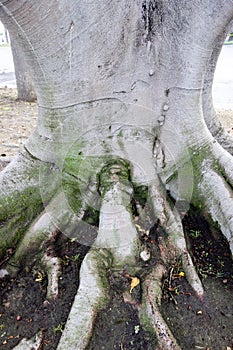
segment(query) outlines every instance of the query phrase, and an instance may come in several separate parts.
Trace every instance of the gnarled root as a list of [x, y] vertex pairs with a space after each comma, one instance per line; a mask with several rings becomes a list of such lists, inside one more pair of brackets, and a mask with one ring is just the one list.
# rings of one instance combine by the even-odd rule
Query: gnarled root
[[[108, 303], [110, 296], [110, 289], [107, 274], [110, 268], [120, 272], [127, 271], [132, 277], [138, 270], [137, 259], [140, 254], [140, 247], [137, 232], [134, 225], [130, 209], [131, 203], [132, 187], [130, 180], [128, 163], [118, 160], [107, 165], [100, 174], [100, 190], [102, 199], [100, 213], [100, 221], [98, 235], [92, 247], [83, 261], [80, 272], [80, 285], [59, 343], [58, 350], [68, 349], [73, 350], [86, 348], [91, 337], [96, 315]], [[179, 345], [162, 316], [160, 309], [162, 290], [161, 286], [163, 277], [166, 273], [169, 266], [179, 259], [182, 263], [187, 279], [198, 297], [202, 298], [204, 293], [202, 284], [198, 276], [187, 248], [180, 215], [176, 209], [170, 204], [163, 186], [157, 177], [149, 188], [150, 203], [154, 213], [155, 219], [159, 224], [165, 234], [159, 232], [158, 240], [159, 262], [147, 276], [142, 284], [143, 295], [141, 307], [137, 305], [142, 324], [151, 329], [154, 333], [158, 341], [158, 349], [165, 350], [180, 350]], [[213, 200], [206, 201], [206, 207], [215, 219], [222, 223], [222, 229], [228, 227], [228, 231], [223, 232], [230, 242], [232, 238], [232, 204], [231, 188], [219, 174], [213, 170], [204, 171], [207, 165], [203, 162], [201, 171], [202, 175], [199, 189], [201, 198], [207, 198], [205, 191], [208, 190], [208, 199], [211, 193]], [[37, 249], [45, 240], [50, 241], [56, 238], [56, 227], [50, 220], [51, 216], [59, 216], [56, 208], [57, 196], [51, 203], [49, 211], [42, 213], [40, 217], [29, 229], [16, 254], [16, 259], [26, 255], [28, 246], [33, 240]], [[51, 253], [48, 246], [43, 260], [48, 272], [48, 297], [57, 296], [58, 280], [60, 271], [59, 260]], [[77, 239], [79, 238], [78, 220], [74, 219], [71, 226], [77, 229]], [[64, 209], [60, 215], [60, 219], [68, 214]], [[74, 239], [74, 229], [71, 235]]]
[[[22, 263], [26, 263], [29, 257], [31, 260], [34, 255], [38, 261], [38, 254], [42, 256], [41, 260], [46, 272], [48, 277], [47, 296], [48, 299], [52, 298], [56, 298], [58, 295], [58, 285], [59, 277], [61, 274], [61, 268], [60, 259], [54, 255], [54, 251], [52, 251], [51, 245], [52, 241], [56, 240], [57, 236], [59, 232], [54, 225], [48, 213], [43, 212], [35, 222], [31, 226], [26, 232], [24, 237], [18, 247], [13, 257], [9, 261], [6, 267], [6, 271], [12, 276], [16, 275], [20, 268]], [[51, 242], [45, 250], [44, 243], [46, 246], [46, 242]]]
[[60, 260], [56, 255], [51, 246], [52, 242], [56, 241], [57, 237], [61, 229], [62, 232], [65, 226], [69, 226], [69, 234], [71, 237], [74, 232], [74, 226], [77, 229], [78, 224], [80, 224], [81, 216], [70, 211], [70, 209], [65, 206], [61, 209], [64, 193], [58, 193], [51, 201], [44, 210], [34, 221], [24, 234], [24, 236], [21, 240], [14, 255], [12, 257], [5, 268], [6, 272], [2, 271], [2, 273], [8, 273], [12, 276], [16, 275], [22, 264], [30, 263], [34, 260], [38, 261], [40, 259], [43, 266], [48, 277], [47, 296], [48, 299], [58, 297], [58, 284], [61, 273], [61, 265]]
[[174, 337], [162, 316], [159, 309], [160, 307], [162, 290], [161, 285], [162, 278], [166, 271], [165, 267], [159, 264], [153, 270], [147, 277], [143, 284], [143, 293], [142, 306], [139, 314], [142, 325], [146, 328], [152, 329], [157, 335], [158, 345], [157, 350], [181, 350]]
[[[65, 328], [58, 346], [58, 350], [68, 349], [72, 350], [79, 349], [85, 349], [91, 336], [94, 321], [98, 311], [105, 306], [109, 299], [109, 286], [107, 278], [107, 270], [111, 267], [121, 270], [127, 264], [129, 264], [128, 268], [135, 269], [135, 256], [137, 249], [137, 232], [134, 226], [129, 212], [126, 208], [125, 202], [129, 203], [132, 190], [131, 185], [120, 181], [121, 172], [124, 172], [123, 164], [111, 166], [103, 171], [110, 172], [110, 180], [106, 182], [102, 178], [102, 185], [101, 189], [103, 198], [100, 213], [100, 224], [98, 236], [94, 245], [84, 259], [80, 272], [80, 285], [76, 296]], [[106, 176], [106, 174], [101, 175]]]
[[162, 280], [168, 269], [168, 264], [174, 263], [177, 259], [181, 260], [186, 277], [198, 297], [203, 298], [204, 290], [201, 282], [198, 276], [187, 248], [182, 225], [181, 220], [176, 208], [172, 208], [166, 196], [166, 194], [158, 178], [150, 185], [149, 194], [155, 218], [159, 219], [159, 223], [167, 237], [160, 235], [158, 238], [158, 246], [160, 254], [160, 261], [152, 270], [143, 283], [143, 290], [142, 305], [139, 314], [142, 324], [147, 328], [151, 329], [155, 334], [158, 341], [158, 350], [181, 350], [174, 336], [170, 330], [160, 311], [161, 298], [162, 292]]
[[150, 195], [152, 206], [154, 210], [155, 215], [159, 220], [161, 225], [167, 234], [168, 236], [165, 241], [161, 236], [160, 241], [160, 248], [161, 256], [165, 264], [169, 261], [173, 260], [177, 258], [181, 258], [184, 270], [188, 281], [197, 295], [197, 296], [202, 297], [204, 293], [203, 287], [194, 266], [190, 255], [188, 251], [184, 235], [184, 233], [181, 221], [179, 214], [175, 208], [172, 209], [169, 203], [162, 190], [160, 185], [154, 184], [150, 187]]
[[197, 185], [196, 198], [200, 203], [205, 214], [209, 214], [210, 218], [219, 225], [221, 231], [229, 243], [232, 254], [233, 252], [233, 157], [227, 152], [216, 142], [214, 142], [209, 149], [209, 155], [201, 162], [199, 171], [200, 171], [199, 181]]
[[229, 243], [232, 254], [233, 254], [233, 202], [232, 189], [220, 175], [215, 171], [208, 169], [208, 171], [204, 169], [203, 177], [199, 187], [202, 198], [202, 200], [204, 199], [205, 210], [209, 213], [212, 219], [219, 224], [222, 232], [226, 238]]
[[97, 313], [108, 301], [108, 286], [105, 262], [107, 257], [103, 257], [104, 253], [98, 250], [91, 249], [87, 254], [82, 264], [80, 272], [80, 283], [77, 295], [76, 296], [64, 330], [57, 349], [58, 350], [68, 349], [73, 350], [78, 349], [82, 350], [85, 349], [91, 336], [94, 323]]

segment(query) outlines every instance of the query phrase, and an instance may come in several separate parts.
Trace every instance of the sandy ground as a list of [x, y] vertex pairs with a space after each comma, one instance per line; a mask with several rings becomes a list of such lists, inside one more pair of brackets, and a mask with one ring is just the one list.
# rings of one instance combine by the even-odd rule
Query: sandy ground
[[15, 155], [20, 147], [24, 144], [26, 140], [32, 133], [36, 126], [37, 120], [37, 104], [17, 101], [17, 89], [7, 89], [1, 88], [0, 91], [0, 159], [5, 158], [11, 157]]
[[[10, 158], [16, 154], [19, 148], [23, 145], [26, 140], [33, 132], [36, 126], [37, 118], [37, 104], [17, 101], [17, 89], [0, 88], [0, 159], [6, 159]], [[233, 135], [233, 110], [218, 109], [217, 112], [220, 120], [223, 126], [227, 131]]]

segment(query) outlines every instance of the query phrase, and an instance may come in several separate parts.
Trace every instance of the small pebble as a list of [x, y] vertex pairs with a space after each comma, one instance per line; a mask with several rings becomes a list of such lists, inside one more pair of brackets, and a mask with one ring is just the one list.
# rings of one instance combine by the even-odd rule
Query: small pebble
[[148, 261], [150, 258], [151, 257], [149, 252], [145, 250], [141, 252], [140, 255], [141, 259], [144, 261]]
[[202, 315], [203, 313], [203, 311], [201, 310], [199, 310], [195, 313], [198, 315]]
[[43, 303], [44, 306], [46, 307], [50, 304], [48, 300], [45, 300]]
[[19, 314], [16, 319], [18, 320], [16, 321], [20, 321], [22, 318]]
[[165, 111], [168, 111], [169, 107], [166, 103], [163, 107], [164, 112]]
[[5, 276], [9, 275], [8, 271], [5, 269], [0, 269], [0, 278], [4, 278]]

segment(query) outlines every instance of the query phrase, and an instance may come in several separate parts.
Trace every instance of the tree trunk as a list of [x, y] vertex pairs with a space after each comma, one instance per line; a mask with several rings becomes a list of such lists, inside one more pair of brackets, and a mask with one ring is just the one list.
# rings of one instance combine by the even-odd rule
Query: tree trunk
[[12, 40], [11, 43], [11, 47], [13, 58], [15, 70], [17, 89], [18, 95], [18, 99], [22, 101], [32, 102], [36, 100], [36, 93], [35, 93], [33, 81], [31, 76], [30, 69], [27, 64], [23, 55], [17, 47], [17, 43]]
[[5, 35], [6, 43], [9, 44], [9, 37], [8, 32], [5, 28], [4, 31]]
[[[97, 311], [106, 303], [108, 286], [106, 271], [111, 268], [124, 269], [126, 265], [132, 277], [138, 269], [137, 261], [142, 250], [133, 220], [131, 201], [134, 186], [146, 188], [149, 207], [153, 213], [153, 220], [158, 223], [166, 233], [166, 237], [162, 236], [158, 239], [159, 261], [142, 282], [143, 297], [140, 312], [141, 322], [153, 329], [160, 349], [181, 349], [160, 313], [161, 280], [170, 262], [180, 257], [188, 280], [199, 298], [203, 297], [204, 290], [194, 267], [186, 246], [181, 220], [191, 204], [203, 212], [211, 220], [217, 222], [232, 249], [233, 211], [232, 187], [233, 183], [232, 157], [220, 144], [230, 151], [229, 139], [220, 134], [215, 140], [216, 128], [211, 129], [209, 105], [212, 109], [211, 89], [216, 58], [224, 39], [223, 34], [233, 17], [233, 2], [222, 0], [218, 1], [132, 0], [117, 2], [102, 1], [88, 2], [62, 2], [53, 0], [37, 2], [1, 0], [0, 5], [0, 16], [20, 50], [31, 70], [38, 102], [39, 119], [36, 131], [26, 144], [25, 148], [1, 174], [0, 180], [3, 190], [1, 194], [1, 255], [8, 247], [19, 246], [6, 267], [8, 272], [17, 273], [19, 266], [26, 262], [30, 254], [37, 251], [48, 271], [49, 284], [52, 291], [57, 291], [59, 270], [59, 262], [51, 261], [42, 248], [44, 241], [50, 239], [58, 230], [84, 244], [92, 246], [84, 261], [80, 274], [80, 286], [59, 344], [58, 349], [85, 349], [88, 343]], [[88, 207], [100, 212], [99, 233], [93, 245], [90, 238], [81, 234], [85, 222], [82, 218]]]

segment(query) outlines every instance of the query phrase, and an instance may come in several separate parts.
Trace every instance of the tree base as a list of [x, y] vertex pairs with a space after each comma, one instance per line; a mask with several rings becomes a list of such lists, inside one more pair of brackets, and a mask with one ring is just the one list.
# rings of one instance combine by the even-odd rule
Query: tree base
[[[233, 284], [230, 277], [233, 271], [231, 258], [227, 244], [220, 233], [216, 235], [216, 231], [211, 232], [208, 223], [199, 215], [191, 211], [183, 220], [185, 232], [190, 242], [190, 246], [196, 267], [204, 279], [205, 296], [204, 303], [197, 298], [184, 277], [175, 277], [172, 281], [172, 290], [168, 290], [165, 279], [163, 286], [163, 294], [161, 302], [161, 311], [163, 318], [174, 333], [182, 349], [193, 349], [198, 346], [220, 349], [231, 345], [231, 320], [229, 316], [231, 312]], [[62, 262], [62, 274], [59, 280], [59, 294], [56, 300], [46, 300], [47, 286], [45, 274], [41, 282], [37, 282], [39, 269], [34, 268], [35, 274], [23, 272], [13, 279], [6, 276], [0, 283], [1, 294], [4, 298], [0, 311], [2, 315], [1, 322], [4, 326], [0, 334], [4, 334], [4, 327], [8, 333], [1, 337], [1, 343], [6, 342], [4, 346], [5, 350], [12, 350], [21, 339], [16, 336], [32, 339], [37, 332], [39, 337], [44, 330], [43, 345], [49, 350], [53, 350], [60, 339], [62, 331], [78, 286], [78, 272], [83, 256], [87, 251], [87, 247], [81, 246], [76, 242], [67, 241], [65, 244], [63, 240], [57, 246], [61, 248], [59, 256]], [[151, 349], [152, 344], [154, 349], [157, 341], [148, 327], [146, 333], [139, 320], [137, 304], [131, 301], [140, 302], [140, 286], [135, 287], [131, 295], [129, 292], [131, 280], [124, 275], [122, 284], [116, 278], [113, 270], [109, 279], [111, 301], [97, 316], [93, 330], [93, 334], [87, 349], [94, 350], [106, 346], [106, 338], [111, 346], [121, 346], [125, 349], [132, 350]], [[155, 241], [156, 237], [155, 231], [151, 230], [149, 236], [144, 232], [140, 232], [140, 236], [143, 242], [148, 244], [148, 248], [156, 249]], [[132, 299], [121, 297], [125, 288]], [[149, 270], [153, 259], [146, 263], [145, 273]], [[179, 270], [174, 267], [174, 274], [178, 274]], [[21, 316], [21, 320], [17, 320], [17, 316]], [[213, 234], [218, 243], [213, 238]], [[142, 227], [141, 223], [136, 222]]]

